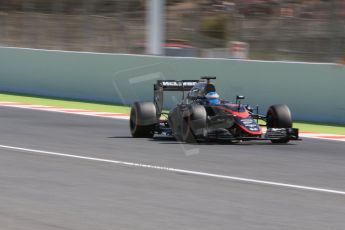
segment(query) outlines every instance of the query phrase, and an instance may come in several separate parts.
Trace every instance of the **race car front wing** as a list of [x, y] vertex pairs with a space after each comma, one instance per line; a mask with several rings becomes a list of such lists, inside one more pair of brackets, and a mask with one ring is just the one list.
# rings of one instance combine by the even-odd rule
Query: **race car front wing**
[[295, 128], [268, 128], [264, 136], [266, 138], [271, 140], [279, 139], [298, 140], [299, 140], [299, 130]]
[[263, 135], [259, 136], [235, 136], [230, 133], [227, 129], [215, 129], [206, 131], [205, 136], [203, 136], [207, 139], [212, 140], [244, 140], [242, 141], [251, 140], [280, 140], [284, 139], [289, 140], [301, 140], [299, 137], [299, 130], [295, 128], [268, 128], [267, 131]]

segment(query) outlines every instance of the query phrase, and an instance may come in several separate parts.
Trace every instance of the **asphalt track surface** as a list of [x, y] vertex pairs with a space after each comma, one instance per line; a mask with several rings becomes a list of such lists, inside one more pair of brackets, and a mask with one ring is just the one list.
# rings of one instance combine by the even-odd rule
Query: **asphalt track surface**
[[[113, 161], [137, 163], [235, 177], [239, 177], [341, 191], [345, 191], [345, 142], [308, 139], [286, 145], [273, 145], [267, 142], [251, 142], [234, 145], [213, 144], [209, 145], [195, 145], [178, 143], [169, 138], [143, 139], [131, 139], [128, 128], [128, 121], [22, 109], [0, 108], [0, 221], [0, 230], [24, 229], [46, 230], [55, 229], [178, 229], [293, 229], [345, 229], [345, 195], [326, 192], [232, 180], [154, 168], [130, 166], [114, 163]], [[69, 155], [51, 155], [36, 151], [12, 149], [7, 147], [16, 147], [53, 152]], [[91, 160], [95, 158], [106, 161]]]

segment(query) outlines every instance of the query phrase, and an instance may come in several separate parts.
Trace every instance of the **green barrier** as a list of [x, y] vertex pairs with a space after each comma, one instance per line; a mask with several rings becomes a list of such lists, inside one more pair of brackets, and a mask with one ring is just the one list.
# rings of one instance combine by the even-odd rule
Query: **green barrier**
[[[341, 65], [329, 64], [322, 64], [246, 61], [222, 59], [206, 59], [140, 56], [120, 54], [106, 54], [54, 51], [13, 48], [0, 48], [0, 90], [6, 92], [21, 93], [65, 98], [130, 104], [134, 101], [152, 100], [153, 94], [153, 83], [159, 79], [196, 79], [206, 75], [217, 76], [216, 84], [218, 93], [224, 98], [232, 100], [238, 94], [246, 96], [246, 101], [253, 106], [259, 103], [261, 113], [265, 113], [269, 105], [280, 103], [288, 104], [292, 111], [295, 119], [308, 121], [345, 123], [345, 67]], [[173, 94], [167, 94], [165, 98], [167, 106], [174, 104], [180, 100], [181, 95]]]

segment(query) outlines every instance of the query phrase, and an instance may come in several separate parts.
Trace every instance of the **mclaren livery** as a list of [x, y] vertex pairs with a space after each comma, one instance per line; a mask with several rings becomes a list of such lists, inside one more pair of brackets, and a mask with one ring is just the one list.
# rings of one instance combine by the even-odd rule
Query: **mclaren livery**
[[[154, 87], [154, 98], [153, 102], [135, 102], [132, 106], [130, 114], [130, 129], [132, 136], [137, 138], [144, 137], [152, 137], [156, 134], [173, 136], [179, 141], [186, 142], [219, 141], [236, 142], [254, 140], [269, 140], [273, 143], [287, 143], [292, 140], [299, 140], [298, 129], [292, 128], [292, 121], [290, 109], [285, 105], [271, 105], [265, 115], [260, 115], [258, 107], [254, 109], [248, 105], [241, 103], [245, 96], [237, 96], [235, 103], [220, 99], [211, 80], [216, 79], [215, 77], [203, 77], [199, 80], [184, 80], [180, 81], [172, 80], [158, 80]], [[180, 103], [179, 103], [168, 112], [163, 112], [164, 91], [180, 91], [184, 94]], [[259, 119], [264, 123], [259, 125]]]

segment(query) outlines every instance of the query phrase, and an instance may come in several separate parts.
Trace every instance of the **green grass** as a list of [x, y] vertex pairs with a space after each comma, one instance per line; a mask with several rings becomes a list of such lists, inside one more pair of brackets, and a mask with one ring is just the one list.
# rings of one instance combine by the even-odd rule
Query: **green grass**
[[112, 104], [89, 102], [73, 100], [69, 100], [56, 98], [50, 98], [31, 96], [12, 94], [7, 94], [2, 93], [0, 96], [0, 101], [22, 102], [27, 103], [41, 105], [53, 106], [69, 108], [81, 109], [92, 110], [101, 112], [105, 112], [124, 113], [129, 114], [130, 108], [131, 107], [127, 106]]
[[320, 123], [301, 122], [298, 121], [293, 123], [295, 128], [299, 128], [301, 131], [312, 132], [324, 133], [335, 134], [345, 135], [345, 125], [326, 124]]
[[[62, 99], [54, 98], [49, 98], [33, 96], [22, 95], [14, 94], [2, 93], [0, 96], [0, 101], [4, 101], [21, 102], [33, 104], [71, 108], [91, 110], [102, 112], [106, 112], [123, 113], [129, 114], [130, 108], [129, 106], [102, 103], [79, 101]], [[345, 125], [327, 124], [319, 123], [301, 122], [297, 121], [299, 122], [294, 122], [294, 127], [300, 129], [301, 131], [325, 133], [345, 135]]]

